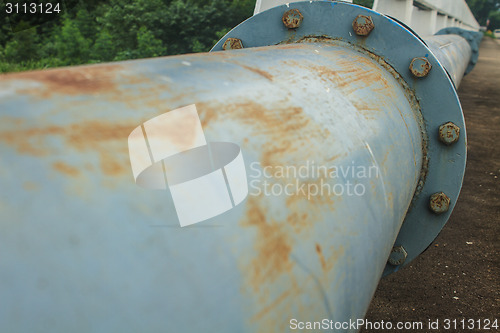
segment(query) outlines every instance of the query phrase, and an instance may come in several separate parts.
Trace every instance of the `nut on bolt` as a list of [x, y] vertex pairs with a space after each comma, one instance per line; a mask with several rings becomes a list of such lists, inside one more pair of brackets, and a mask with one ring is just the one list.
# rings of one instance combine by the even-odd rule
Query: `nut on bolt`
[[443, 143], [447, 145], [450, 145], [457, 142], [459, 138], [460, 133], [460, 129], [458, 126], [451, 122], [447, 122], [439, 127], [439, 140]]
[[415, 57], [417, 58], [413, 58], [410, 64], [409, 68], [411, 72], [415, 77], [419, 78], [424, 77], [428, 75], [432, 67], [432, 66], [428, 59], [424, 57]]
[[299, 27], [303, 20], [303, 16], [299, 10], [297, 9], [291, 9], [286, 11], [283, 15], [282, 20], [284, 25], [289, 29], [295, 29]]
[[450, 199], [445, 193], [441, 192], [437, 192], [439, 193], [435, 193], [430, 196], [429, 206], [432, 212], [436, 214], [441, 214], [446, 212], [449, 210], [450, 200]]
[[403, 246], [397, 246], [392, 249], [392, 250], [388, 260], [389, 264], [396, 266], [400, 265], [404, 263], [407, 257], [407, 253]]
[[240, 39], [236, 38], [233, 38], [229, 37], [231, 38], [227, 38], [223, 45], [223, 49], [225, 50], [238, 49], [242, 49], [243, 47], [242, 42]]
[[362, 15], [358, 15], [354, 20], [352, 24], [353, 29], [356, 34], [360, 36], [368, 36], [375, 27], [374, 23], [371, 17], [370, 16]]

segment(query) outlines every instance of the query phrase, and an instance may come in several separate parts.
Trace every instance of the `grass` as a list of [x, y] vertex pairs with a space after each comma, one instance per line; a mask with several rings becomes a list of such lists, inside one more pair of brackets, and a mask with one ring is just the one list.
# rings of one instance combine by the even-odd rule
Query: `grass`
[[484, 36], [486, 36], [494, 39], [496, 38], [493, 33], [492, 31], [486, 31], [485, 33], [484, 31]]

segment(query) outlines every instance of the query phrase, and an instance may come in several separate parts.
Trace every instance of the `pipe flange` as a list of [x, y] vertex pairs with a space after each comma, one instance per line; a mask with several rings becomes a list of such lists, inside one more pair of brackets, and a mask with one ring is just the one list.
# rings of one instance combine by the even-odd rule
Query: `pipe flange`
[[[248, 19], [233, 29], [214, 46], [211, 51], [222, 51], [226, 39], [231, 38], [241, 39], [246, 48], [300, 42], [308, 39], [318, 42], [322, 40], [340, 40], [351, 44], [379, 56], [396, 71], [414, 93], [419, 103], [424, 122], [423, 130], [429, 138], [424, 141], [423, 167], [419, 184], [395, 243], [403, 246], [407, 254], [404, 264], [396, 266], [387, 264], [383, 275], [389, 274], [408, 264], [432, 243], [448, 220], [459, 195], [465, 170], [466, 154], [466, 140], [464, 118], [455, 88], [446, 71], [421, 39], [395, 20], [365, 7], [342, 2], [320, 1], [304, 1], [275, 7], [260, 13]], [[446, 145], [441, 142], [438, 135], [440, 126], [450, 121], [460, 128], [460, 136], [454, 144]], [[431, 195], [441, 192], [446, 193], [450, 200], [448, 210], [439, 214], [434, 213], [428, 208]], [[424, 77], [415, 77], [409, 68], [413, 58], [426, 58], [432, 70]], [[299, 27], [290, 30], [282, 24], [283, 13], [295, 8], [304, 17]], [[361, 16], [370, 18], [373, 27], [368, 35], [358, 35], [353, 29], [353, 20]], [[236, 50], [228, 52], [240, 52]]]
[[447, 27], [449, 28], [444, 28], [437, 32], [436, 35], [454, 34], [462, 37], [466, 39], [470, 46], [472, 53], [471, 58], [464, 74], [465, 75], [469, 73], [474, 67], [478, 60], [479, 54], [479, 45], [483, 36], [482, 32], [471, 31], [456, 27]]

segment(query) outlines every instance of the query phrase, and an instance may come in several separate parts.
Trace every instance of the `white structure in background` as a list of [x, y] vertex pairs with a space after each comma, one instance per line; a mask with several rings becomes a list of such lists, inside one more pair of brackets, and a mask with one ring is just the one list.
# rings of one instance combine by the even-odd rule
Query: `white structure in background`
[[[373, 10], [395, 18], [412, 28], [415, 32], [421, 36], [426, 36], [433, 35], [440, 30], [446, 27], [458, 27], [468, 30], [479, 31], [479, 24], [475, 19], [468, 6], [464, 0], [374, 0]], [[257, 0], [254, 12], [254, 15], [270, 8], [296, 1], [284, 0]], [[344, 2], [353, 2], [351, 0]]]
[[395, 18], [403, 22], [421, 36], [428, 36], [434, 34], [443, 28], [448, 27], [457, 27], [468, 30], [478, 31], [480, 26], [474, 17], [465, 1], [466, 0], [374, 0], [373, 10]]

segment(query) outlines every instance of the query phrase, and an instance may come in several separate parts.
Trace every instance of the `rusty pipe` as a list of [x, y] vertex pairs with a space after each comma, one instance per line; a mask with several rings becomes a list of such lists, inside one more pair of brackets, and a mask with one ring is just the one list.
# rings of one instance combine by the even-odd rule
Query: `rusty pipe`
[[458, 35], [453, 35], [437, 35], [424, 39], [424, 40], [429, 48], [442, 64], [445, 67], [456, 87], [458, 87], [462, 79], [465, 74], [472, 57], [472, 50], [468, 41], [464, 38]]
[[[367, 9], [343, 3], [305, 2], [275, 8], [255, 16], [229, 33], [214, 49], [239, 39], [240, 50], [77, 67], [0, 76], [0, 180], [3, 186], [0, 195], [0, 292], [5, 302], [0, 303], [0, 331], [36, 331], [49, 326], [51, 331], [196, 331], [240, 332], [293, 330], [293, 322], [329, 322], [348, 332], [343, 323], [363, 318], [383, 270], [395, 271], [421, 253], [445, 223], [458, 196], [465, 153], [463, 119], [454, 90], [440, 63], [419, 40], [397, 23]], [[248, 195], [240, 204], [214, 217], [181, 229], [170, 189], [155, 191], [136, 186], [130, 163], [130, 133], [149, 135], [149, 121], [186, 106], [194, 105], [207, 142], [229, 142], [240, 147], [248, 180]], [[458, 139], [448, 146], [439, 142], [436, 131], [448, 120], [461, 130]], [[426, 57], [432, 72], [426, 77], [412, 77], [408, 67], [412, 59]], [[374, 28], [369, 35], [355, 35], [351, 21], [360, 15], [370, 15]], [[283, 24], [283, 15], [291, 6], [303, 14], [303, 22], [291, 32]], [[430, 195], [441, 192], [449, 199], [447, 210], [437, 215], [428, 208]], [[144, 152], [153, 162], [152, 143], [145, 144]]]
[[[27, 279], [8, 279], [0, 287], [10, 306], [1, 310], [3, 327], [24, 327], [19, 321], [10, 321], [15, 310], [21, 317], [37, 312], [34, 322], [42, 323], [56, 313], [61, 316], [54, 328], [84, 327], [85, 318], [97, 318], [104, 309], [135, 314], [127, 318], [108, 319], [113, 328], [139, 324], [144, 320], [172, 331], [194, 331], [202, 324], [187, 318], [193, 315], [208, 319], [214, 310], [231, 320], [206, 323], [223, 331], [272, 330], [283, 326], [291, 319], [331, 317], [339, 320], [363, 316], [414, 192], [422, 162], [421, 132], [418, 108], [411, 92], [373, 57], [339, 41], [333, 44], [302, 44], [242, 50], [238, 52], [205, 54], [7, 75], [0, 78], [2, 120], [0, 128], [2, 184], [1, 217], [5, 231], [0, 236], [1, 253], [10, 253], [1, 262], [1, 270], [13, 277], [21, 275]], [[136, 126], [157, 115], [188, 104], [196, 104], [206, 137], [214, 141], [231, 141], [241, 146], [251, 184], [247, 200], [226, 214], [181, 230], [168, 192], [143, 191], [133, 183], [128, 160], [127, 137]], [[308, 166], [309, 175], [280, 177], [278, 168]], [[304, 193], [299, 190], [315, 186], [337, 191], [336, 195]], [[291, 195], [265, 193], [265, 180], [271, 189], [289, 185]], [[338, 168], [338, 176], [320, 174], [323, 167]], [[346, 307], [354, 297], [359, 298], [359, 306]], [[37, 302], [50, 302], [51, 306], [40, 309]], [[357, 292], [347, 292], [355, 279]], [[373, 175], [356, 175], [351, 172], [369, 172]], [[323, 300], [309, 303], [310, 296]], [[291, 190], [298, 181], [299, 191]]]

